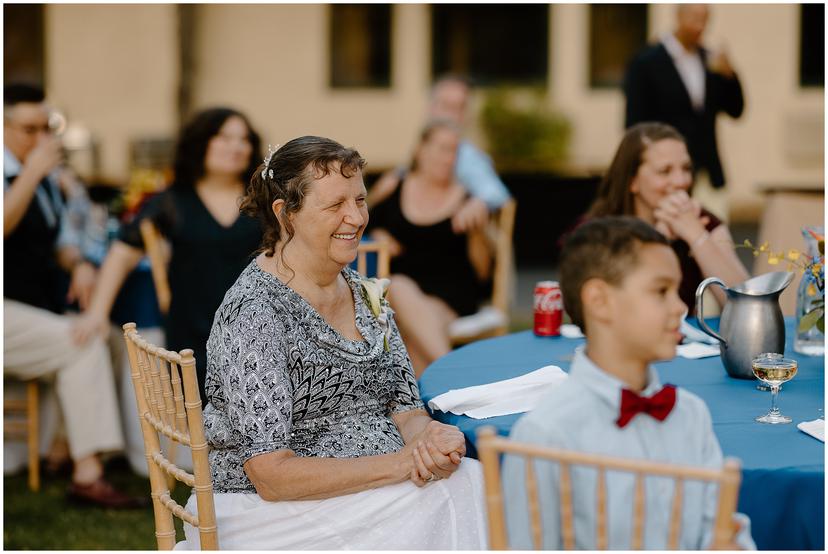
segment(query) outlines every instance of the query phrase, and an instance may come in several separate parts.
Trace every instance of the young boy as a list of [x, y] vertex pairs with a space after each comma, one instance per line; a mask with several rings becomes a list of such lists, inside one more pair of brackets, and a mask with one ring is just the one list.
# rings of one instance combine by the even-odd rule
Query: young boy
[[[566, 310], [588, 338], [584, 351], [576, 350], [567, 381], [543, 398], [537, 408], [520, 419], [512, 429], [511, 439], [576, 451], [696, 466], [722, 467], [722, 452], [712, 429], [711, 417], [703, 401], [689, 392], [661, 385], [651, 362], [673, 358], [680, 338], [679, 327], [685, 307], [677, 294], [681, 276], [678, 260], [663, 235], [635, 217], [609, 217], [592, 220], [574, 231], [565, 244], [561, 258], [561, 287]], [[709, 544], [716, 508], [717, 486], [689, 481], [685, 482], [679, 549], [703, 549]], [[532, 549], [523, 458], [506, 456], [503, 477], [510, 547], [518, 549]], [[631, 549], [634, 475], [609, 471], [606, 476], [608, 548]], [[596, 470], [574, 465], [571, 470], [575, 545], [577, 549], [596, 549]], [[644, 549], [667, 549], [674, 481], [664, 478], [646, 478], [645, 483]], [[544, 549], [562, 549], [557, 464], [541, 461], [535, 464], [540, 499]], [[749, 534], [749, 519], [738, 513], [739, 530], [734, 548], [756, 548]], [[652, 399], [652, 407], [644, 412], [628, 409], [638, 396]]]

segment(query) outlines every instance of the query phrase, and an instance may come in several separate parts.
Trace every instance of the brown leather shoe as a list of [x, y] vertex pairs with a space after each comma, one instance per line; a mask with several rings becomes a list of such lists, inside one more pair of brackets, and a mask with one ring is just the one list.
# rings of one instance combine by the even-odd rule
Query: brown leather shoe
[[73, 502], [95, 505], [106, 508], [117, 509], [134, 509], [148, 507], [150, 502], [148, 497], [136, 497], [130, 496], [116, 489], [113, 485], [103, 478], [99, 479], [87, 485], [82, 485], [74, 482], [70, 484], [67, 493], [68, 499]]

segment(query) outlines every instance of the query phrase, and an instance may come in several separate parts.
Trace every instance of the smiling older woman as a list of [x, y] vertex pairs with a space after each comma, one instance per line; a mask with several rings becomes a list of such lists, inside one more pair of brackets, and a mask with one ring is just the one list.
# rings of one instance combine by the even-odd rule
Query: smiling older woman
[[[204, 414], [213, 479], [220, 545], [226, 549], [476, 549], [486, 547], [481, 474], [477, 461], [465, 459], [465, 440], [458, 428], [433, 421], [424, 410], [408, 356], [387, 303], [384, 318], [375, 317], [364, 299], [360, 276], [345, 267], [355, 259], [359, 242], [368, 219], [362, 171], [365, 162], [356, 151], [324, 137], [300, 137], [289, 142], [268, 157], [249, 185], [241, 210], [258, 216], [265, 226], [261, 254], [243, 271], [217, 311], [208, 345], [207, 404]], [[187, 540], [197, 544], [197, 532], [186, 525]]]

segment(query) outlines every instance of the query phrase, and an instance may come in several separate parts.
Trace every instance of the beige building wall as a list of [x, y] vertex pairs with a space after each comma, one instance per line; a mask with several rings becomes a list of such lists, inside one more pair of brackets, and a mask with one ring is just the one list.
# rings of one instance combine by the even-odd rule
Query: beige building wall
[[328, 86], [328, 63], [329, 8], [325, 5], [246, 5], [208, 5], [201, 8], [198, 21], [195, 103], [197, 107], [219, 104], [232, 104], [245, 110], [263, 135], [264, 142], [281, 143], [306, 133], [329, 136], [347, 145], [356, 146], [372, 167], [388, 167], [407, 157], [411, 142], [422, 120], [429, 80], [429, 10], [421, 5], [396, 5], [393, 12], [392, 47], [392, 86], [388, 89], [336, 90]]
[[100, 143], [102, 177], [123, 182], [127, 176], [129, 161], [129, 140], [138, 137], [172, 136], [177, 128], [176, 98], [178, 82], [178, 63], [176, 6], [172, 5], [69, 5], [48, 5], [45, 11], [46, 61], [46, 79], [50, 101], [67, 114], [70, 123], [86, 125], [96, 136]]
[[[329, 8], [325, 5], [199, 5], [196, 20], [193, 108], [219, 104], [233, 105], [248, 113], [266, 142], [280, 143], [302, 134], [322, 134], [358, 147], [373, 168], [385, 168], [407, 160], [424, 115], [430, 78], [430, 14], [428, 5], [409, 4], [393, 6], [392, 85], [389, 89], [336, 90], [328, 87]], [[73, 117], [83, 121], [101, 138], [104, 173], [111, 178], [124, 178], [127, 170], [127, 143], [134, 136], [175, 133], [175, 98], [178, 75], [176, 8], [168, 5], [112, 6], [52, 5], [47, 10], [48, 81], [51, 97]], [[746, 89], [746, 112], [740, 120], [719, 116], [720, 149], [724, 158], [735, 219], [758, 220], [763, 201], [755, 186], [772, 183], [823, 186], [824, 89], [801, 89], [798, 84], [799, 9], [797, 5], [738, 5], [714, 5], [706, 42], [715, 49], [725, 45]], [[573, 125], [571, 156], [573, 165], [599, 169], [608, 163], [623, 132], [624, 97], [620, 90], [591, 90], [588, 85], [588, 6], [564, 4], [550, 8], [549, 103], [568, 115]], [[652, 40], [673, 28], [674, 5], [650, 6], [650, 33]], [[482, 143], [479, 129], [471, 128], [471, 136]], [[479, 107], [483, 91], [478, 91], [472, 106]]]

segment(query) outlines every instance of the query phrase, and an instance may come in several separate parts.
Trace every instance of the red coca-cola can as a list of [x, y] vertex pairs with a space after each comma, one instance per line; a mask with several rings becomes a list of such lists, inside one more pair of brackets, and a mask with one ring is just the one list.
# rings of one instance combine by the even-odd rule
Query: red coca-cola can
[[534, 334], [538, 336], [559, 336], [563, 315], [563, 305], [560, 287], [558, 281], [541, 281], [536, 284], [534, 292]]

